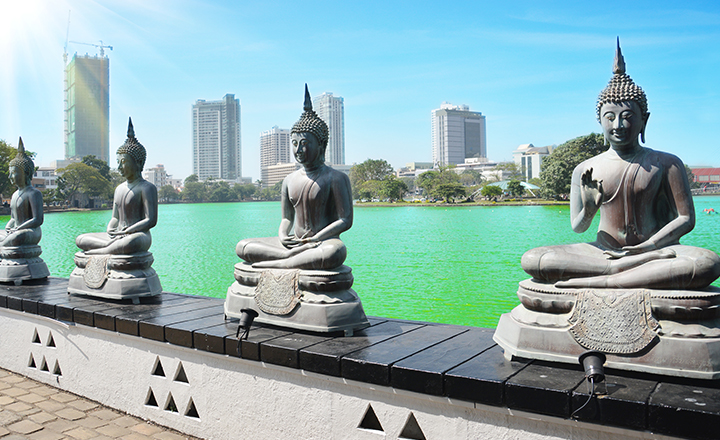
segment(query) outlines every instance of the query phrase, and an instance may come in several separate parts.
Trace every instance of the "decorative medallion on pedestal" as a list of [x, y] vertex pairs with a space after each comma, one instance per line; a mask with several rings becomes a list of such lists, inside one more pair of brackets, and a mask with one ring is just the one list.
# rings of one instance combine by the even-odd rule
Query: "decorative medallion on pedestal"
[[69, 293], [116, 299], [132, 299], [136, 304], [140, 297], [158, 295], [163, 292], [158, 276], [152, 267], [153, 257], [149, 250], [151, 243], [150, 229], [157, 224], [158, 200], [156, 187], [142, 178], [141, 174], [146, 158], [145, 148], [136, 140], [131, 119], [128, 126], [128, 139], [117, 151], [118, 169], [126, 181], [117, 187], [114, 194], [112, 217], [105, 233], [88, 233], [77, 236], [76, 245], [83, 250], [76, 253], [74, 258], [76, 266], [70, 277], [68, 289]]
[[343, 332], [350, 334], [369, 325], [358, 295], [351, 289], [353, 278], [350, 267], [343, 265], [347, 249], [338, 236], [351, 227], [353, 219], [352, 196], [349, 177], [325, 165], [325, 150], [328, 139], [328, 127], [313, 111], [310, 96], [306, 85], [304, 111], [291, 131], [293, 152], [296, 159], [304, 167], [287, 176], [282, 183], [281, 202], [282, 216], [278, 237], [244, 239], [237, 244], [236, 253], [244, 261], [235, 265], [235, 282], [229, 287], [225, 304], [225, 314], [229, 317], [242, 317], [242, 309], [253, 309], [258, 313], [257, 322], [317, 332]]

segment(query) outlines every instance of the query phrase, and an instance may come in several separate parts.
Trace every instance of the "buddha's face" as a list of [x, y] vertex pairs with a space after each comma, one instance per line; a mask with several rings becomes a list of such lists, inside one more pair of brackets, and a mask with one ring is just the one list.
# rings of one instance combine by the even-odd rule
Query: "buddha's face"
[[20, 188], [27, 185], [26, 178], [24, 171], [22, 167], [10, 166], [9, 169], [9, 175], [12, 183], [16, 186]]
[[639, 105], [633, 101], [627, 101], [620, 103], [606, 103], [602, 105], [600, 114], [601, 116], [601, 123], [605, 137], [610, 143], [613, 148], [619, 148], [623, 149], [638, 145], [638, 136], [643, 130], [645, 125]]
[[127, 180], [131, 180], [136, 177], [139, 171], [137, 165], [135, 161], [130, 155], [124, 153], [118, 155], [118, 170], [121, 175]]
[[316, 137], [312, 133], [304, 132], [302, 133], [292, 133], [291, 137], [293, 153], [297, 162], [307, 166], [313, 164], [320, 158], [321, 150]]

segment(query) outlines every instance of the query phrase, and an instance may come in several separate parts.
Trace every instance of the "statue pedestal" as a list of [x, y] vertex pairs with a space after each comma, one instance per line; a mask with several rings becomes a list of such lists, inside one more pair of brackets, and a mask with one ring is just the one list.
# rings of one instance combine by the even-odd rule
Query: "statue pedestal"
[[77, 252], [74, 259], [76, 266], [69, 278], [68, 292], [74, 294], [92, 296], [113, 299], [132, 299], [134, 303], [139, 303], [139, 297], [159, 295], [163, 292], [158, 275], [151, 267], [153, 260], [152, 253], [146, 252], [129, 255], [88, 255], [83, 252]]
[[40, 279], [48, 277], [50, 274], [46, 264], [39, 256], [42, 252], [40, 245], [27, 245], [29, 246], [7, 247], [0, 248], [0, 282], [14, 282], [17, 286], [21, 284], [23, 280]]
[[[557, 289], [552, 286], [528, 280], [520, 283], [518, 295], [522, 303], [510, 312], [501, 316], [493, 339], [504, 349], [506, 358], [510, 359], [514, 357], [577, 364], [581, 353], [593, 349], [604, 352], [607, 357], [606, 367], [618, 369], [674, 376], [707, 379], [720, 379], [720, 289], [712, 286], [700, 291], [659, 290], [641, 289], [630, 290], [606, 289]], [[633, 350], [632, 343], [645, 340]], [[599, 299], [594, 306], [588, 298]]]
[[369, 326], [359, 297], [351, 288], [353, 281], [351, 269], [344, 265], [334, 270], [305, 270], [257, 269], [246, 263], [242, 262], [235, 265], [234, 273], [236, 281], [229, 287], [225, 303], [225, 317], [240, 317], [243, 309], [253, 309], [258, 312], [257, 322], [289, 328], [325, 333], [342, 331], [347, 335]]

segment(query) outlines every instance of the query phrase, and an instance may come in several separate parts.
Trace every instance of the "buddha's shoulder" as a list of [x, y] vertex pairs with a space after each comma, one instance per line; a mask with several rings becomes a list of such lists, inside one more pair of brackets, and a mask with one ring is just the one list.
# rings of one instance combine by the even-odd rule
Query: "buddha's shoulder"
[[682, 160], [677, 156], [671, 153], [655, 150], [645, 147], [646, 155], [646, 159], [652, 160], [654, 162], [659, 163], [663, 163], [667, 165], [675, 165], [684, 166]]

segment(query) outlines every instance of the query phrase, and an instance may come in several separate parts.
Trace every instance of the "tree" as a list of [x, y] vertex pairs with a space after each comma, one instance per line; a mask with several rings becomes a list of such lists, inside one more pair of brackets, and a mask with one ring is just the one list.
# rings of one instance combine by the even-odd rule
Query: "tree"
[[199, 182], [188, 181], [186, 178], [186, 182], [182, 194], [182, 199], [186, 201], [195, 202], [200, 202], [206, 199], [206, 188], [204, 184]]
[[685, 169], [688, 181], [689, 184], [692, 189], [700, 188], [701, 184], [699, 182], [695, 182], [695, 176], [690, 167], [686, 164], [685, 165]]
[[261, 189], [258, 188], [258, 192], [256, 194], [260, 200], [274, 201], [281, 199], [282, 182], [277, 182], [273, 187]]
[[394, 176], [391, 176], [385, 180], [381, 181], [379, 192], [380, 199], [387, 199], [392, 202], [402, 199], [403, 195], [407, 192], [407, 186], [402, 180], [398, 179]]
[[370, 180], [362, 183], [358, 189], [357, 188], [358, 199], [366, 200], [370, 200], [380, 198], [380, 190], [382, 182], [378, 180]]
[[524, 180], [521, 168], [514, 162], [501, 162], [493, 169], [502, 171], [502, 180]]
[[172, 185], [165, 185], [160, 188], [159, 193], [159, 199], [166, 201], [173, 201], [178, 200], [180, 196]]
[[478, 170], [467, 169], [462, 171], [459, 176], [461, 185], [462, 184], [465, 186], [473, 186], [481, 184], [483, 182], [484, 178]]
[[209, 192], [209, 200], [215, 202], [224, 202], [229, 201], [233, 199], [235, 195], [230, 187], [228, 182], [222, 181], [218, 181], [214, 186]]
[[494, 185], [485, 185], [481, 190], [481, 195], [488, 198], [496, 197], [501, 195], [502, 193], [502, 189], [500, 186]]
[[380, 181], [384, 180], [393, 173], [393, 168], [388, 162], [382, 159], [375, 160], [369, 159], [362, 163], [352, 166], [350, 170], [350, 179], [353, 192], [353, 197], [356, 199], [361, 198], [358, 194], [363, 183], [373, 180]]
[[568, 141], [553, 150], [552, 154], [544, 158], [540, 174], [540, 178], [542, 182], [541, 191], [544, 197], [550, 198], [569, 194], [573, 169], [582, 162], [605, 151], [603, 134], [592, 133], [585, 136], [581, 136]]
[[110, 168], [107, 162], [92, 155], [87, 155], [82, 158], [81, 162], [96, 169], [106, 180], [111, 181]]
[[58, 170], [61, 175], [57, 178], [58, 194], [69, 203], [76, 194], [82, 193], [90, 197], [95, 197], [106, 196], [113, 191], [109, 180], [103, 177], [98, 170], [91, 166], [81, 163], [71, 163], [66, 167]]
[[193, 183], [199, 182], [199, 178], [198, 178], [197, 174], [191, 174], [184, 180], [184, 184]]
[[[10, 181], [9, 176], [9, 163], [17, 154], [17, 149], [8, 144], [4, 140], [0, 140], [0, 194], [8, 196], [14, 192], [15, 188]], [[30, 157], [34, 157], [35, 154], [27, 151], [26, 152]]]
[[257, 189], [255, 185], [250, 183], [248, 184], [234, 184], [233, 190], [237, 199], [242, 201], [243, 200], [251, 198]]
[[519, 180], [512, 180], [508, 182], [507, 187], [507, 191], [508, 191], [510, 195], [518, 197], [518, 196], [522, 196], [524, 194], [525, 190], [522, 184]]
[[453, 203], [456, 197], [464, 197], [466, 194], [466, 188], [459, 183], [455, 182], [448, 182], [446, 183], [441, 183], [434, 187], [431, 195], [435, 197], [444, 199], [446, 203]]

